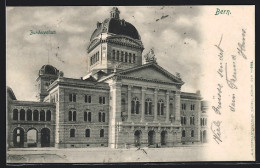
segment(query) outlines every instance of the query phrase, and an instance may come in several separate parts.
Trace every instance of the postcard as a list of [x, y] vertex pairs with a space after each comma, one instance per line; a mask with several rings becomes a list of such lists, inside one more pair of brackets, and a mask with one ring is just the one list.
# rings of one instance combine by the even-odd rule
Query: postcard
[[6, 74], [7, 80], [6, 139], [7, 163], [107, 163], [164, 162], [234, 161], [255, 161], [255, 5], [203, 5], [199, 6], [30, 6], [6, 6]]

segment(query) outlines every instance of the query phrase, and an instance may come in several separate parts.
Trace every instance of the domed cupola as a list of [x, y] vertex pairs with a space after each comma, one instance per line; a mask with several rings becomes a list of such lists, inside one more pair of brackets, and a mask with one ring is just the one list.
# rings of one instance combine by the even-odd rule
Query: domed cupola
[[[117, 7], [113, 7], [110, 12], [110, 18], [105, 19], [101, 24], [101, 22], [97, 22], [95, 31], [91, 34], [90, 42], [87, 48], [88, 58], [88, 71], [91, 71], [95, 69], [101, 70], [106, 73], [113, 70], [116, 66], [119, 69], [125, 69], [133, 67], [142, 64], [142, 52], [144, 48], [142, 43], [141, 38], [136, 28], [132, 24], [128, 22], [123, 19], [120, 19], [120, 12]], [[120, 64], [120, 66], [117, 65]]]
[[58, 70], [54, 67], [51, 65], [46, 64], [48, 65], [43, 65], [39, 71], [39, 75], [58, 75], [59, 74], [59, 70]]
[[120, 12], [117, 7], [113, 7], [111, 11], [110, 12], [110, 17], [116, 19], [120, 19], [119, 16]]
[[52, 84], [60, 75], [61, 77], [62, 72], [58, 70], [58, 69], [51, 65], [46, 64], [48, 65], [43, 65], [40, 69], [38, 73], [38, 78], [36, 79], [38, 87], [37, 91], [38, 89], [37, 97], [39, 101], [43, 101], [45, 97], [49, 94], [47, 90], [48, 90], [50, 84]]

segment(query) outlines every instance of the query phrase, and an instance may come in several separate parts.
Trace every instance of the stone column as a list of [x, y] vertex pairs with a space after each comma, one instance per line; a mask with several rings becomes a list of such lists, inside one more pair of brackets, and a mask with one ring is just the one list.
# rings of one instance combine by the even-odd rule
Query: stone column
[[26, 109], [25, 112], [25, 121], [27, 121], [27, 110], [29, 109]]
[[22, 109], [17, 109], [18, 111], [18, 121], [20, 121], [20, 110]]
[[170, 122], [169, 121], [169, 93], [170, 93], [167, 89], [166, 96], [166, 123]]
[[142, 91], [141, 104], [141, 122], [144, 122], [144, 118], [145, 104], [145, 95], [146, 87], [142, 87]]
[[157, 103], [158, 91], [160, 89], [156, 88], [155, 87], [154, 94], [154, 121], [157, 121], [157, 105], [158, 101]]
[[175, 96], [175, 118], [176, 124], [180, 124], [180, 91], [176, 91]]
[[130, 122], [131, 122], [131, 88], [134, 86], [128, 85], [128, 114], [127, 121]]

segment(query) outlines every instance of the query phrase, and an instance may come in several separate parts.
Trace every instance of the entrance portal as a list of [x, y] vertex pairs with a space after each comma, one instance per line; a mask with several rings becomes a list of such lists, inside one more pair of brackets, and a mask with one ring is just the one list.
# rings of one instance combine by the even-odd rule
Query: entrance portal
[[13, 139], [14, 147], [24, 147], [24, 130], [21, 128], [18, 128], [14, 129], [13, 135]]
[[135, 146], [137, 147], [141, 145], [141, 131], [137, 130], [137, 132], [136, 130], [134, 134], [135, 138]]
[[162, 131], [161, 134], [161, 145], [166, 145], [166, 140], [167, 142], [166, 138], [167, 140], [166, 135], [167, 137], [167, 132], [166, 131]]
[[30, 129], [27, 133], [27, 141], [28, 147], [37, 147], [37, 130], [35, 129]]
[[149, 131], [148, 134], [148, 146], [153, 145], [154, 145], [155, 136], [155, 132], [153, 131]]
[[50, 147], [50, 130], [47, 128], [43, 128], [41, 131], [41, 147]]
[[206, 143], [207, 141], [207, 134], [206, 130], [204, 130], [202, 136], [203, 136], [202, 140], [204, 140], [201, 142]]

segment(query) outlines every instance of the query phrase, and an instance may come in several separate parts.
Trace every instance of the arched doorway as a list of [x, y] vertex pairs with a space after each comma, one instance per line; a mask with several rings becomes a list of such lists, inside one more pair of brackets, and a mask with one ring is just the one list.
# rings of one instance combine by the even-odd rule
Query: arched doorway
[[141, 131], [140, 130], [136, 130], [134, 134], [135, 138], [134, 137], [135, 143], [136, 148], [137, 147], [141, 145]]
[[167, 131], [162, 131], [161, 134], [161, 145], [166, 145], [167, 139]]
[[203, 138], [201, 139], [203, 139], [203, 143], [206, 143], [207, 141], [207, 133], [205, 129], [202, 134]]
[[149, 131], [148, 134], [148, 146], [154, 145], [155, 141], [154, 143], [155, 139], [155, 132], [153, 131]]
[[37, 139], [38, 141], [37, 136], [37, 130], [33, 128], [31, 128], [27, 133], [27, 141], [28, 147], [37, 147]]
[[50, 147], [50, 130], [47, 128], [43, 128], [41, 131], [41, 147]]
[[14, 129], [13, 135], [13, 139], [14, 147], [24, 147], [24, 130], [21, 128], [18, 128]]

